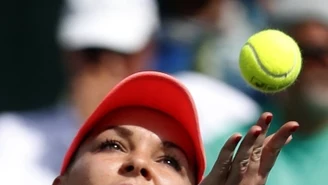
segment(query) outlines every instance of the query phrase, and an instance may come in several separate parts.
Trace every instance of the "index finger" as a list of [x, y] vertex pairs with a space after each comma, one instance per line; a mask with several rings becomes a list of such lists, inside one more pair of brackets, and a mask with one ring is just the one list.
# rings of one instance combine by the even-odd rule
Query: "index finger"
[[264, 147], [263, 148], [259, 172], [265, 178], [272, 168], [277, 158], [280, 151], [285, 144], [287, 142], [291, 135], [293, 133], [298, 129], [299, 125], [298, 123], [294, 121], [290, 121], [283, 125], [273, 136], [269, 141], [265, 142], [266, 143]]
[[260, 126], [262, 129], [261, 133], [256, 140], [253, 146], [253, 151], [250, 157], [250, 162], [248, 171], [255, 172], [257, 172], [259, 164], [259, 160], [261, 156], [263, 144], [266, 137], [266, 135], [272, 119], [272, 114], [268, 112], [266, 112], [262, 114], [258, 121], [256, 125]]

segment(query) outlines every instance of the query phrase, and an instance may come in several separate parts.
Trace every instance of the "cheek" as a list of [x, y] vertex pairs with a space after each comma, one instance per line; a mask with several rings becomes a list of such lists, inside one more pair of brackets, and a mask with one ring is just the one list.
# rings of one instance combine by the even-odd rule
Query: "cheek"
[[301, 73], [300, 78], [301, 83], [305, 85], [306, 86], [312, 86], [310, 85], [317, 86], [319, 85], [324, 86], [328, 86], [328, 66], [320, 65], [319, 63], [312, 61], [307, 64], [305, 64], [303, 68]]
[[328, 103], [328, 68], [326, 67], [315, 65], [311, 65], [313, 66], [305, 66], [299, 79], [298, 87], [296, 89], [295, 93], [297, 93], [303, 97], [307, 102], [320, 107], [320, 106], [327, 107]]
[[120, 166], [121, 166], [119, 161], [112, 158], [107, 157], [103, 155], [97, 155], [87, 154], [82, 157], [79, 158], [72, 167], [72, 168], [69, 175], [68, 181], [69, 181], [68, 185], [76, 184], [83, 185], [101, 185], [110, 183], [110, 182], [115, 180], [118, 175], [118, 171]]
[[156, 178], [153, 179], [156, 181], [155, 184], [160, 185], [193, 185], [195, 181], [191, 174], [182, 173], [187, 175], [182, 175], [170, 169], [168, 169], [162, 166], [156, 166], [155, 168], [154, 166], [154, 171], [156, 171], [156, 175], [155, 173]]
[[158, 183], [156, 184], [165, 185], [192, 185], [191, 181], [189, 179], [185, 178], [183, 178], [179, 177], [179, 178], [172, 176], [166, 175], [168, 176], [163, 176], [158, 178]]

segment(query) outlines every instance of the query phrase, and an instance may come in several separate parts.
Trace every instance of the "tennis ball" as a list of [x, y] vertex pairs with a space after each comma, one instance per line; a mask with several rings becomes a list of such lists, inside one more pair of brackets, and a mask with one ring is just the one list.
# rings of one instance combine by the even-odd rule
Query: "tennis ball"
[[251, 36], [241, 50], [239, 58], [239, 65], [242, 76], [247, 83], [257, 90], [266, 93], [272, 93], [282, 91], [295, 82], [301, 70], [302, 64], [301, 52], [297, 43], [288, 35], [278, 30], [269, 29], [261, 31]]

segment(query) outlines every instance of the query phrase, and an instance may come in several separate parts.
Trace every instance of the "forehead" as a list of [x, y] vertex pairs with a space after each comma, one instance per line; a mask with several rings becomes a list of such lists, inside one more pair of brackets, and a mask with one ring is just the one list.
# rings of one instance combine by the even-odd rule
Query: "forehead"
[[[127, 107], [123, 108], [117, 109], [111, 112], [107, 115], [98, 123], [96, 128], [99, 130], [115, 126], [126, 125], [134, 125], [144, 127], [144, 128], [156, 133], [158, 135], [162, 135], [166, 133], [166, 130], [171, 129], [183, 131], [185, 134], [182, 124], [170, 116], [164, 113], [157, 110], [152, 109], [143, 107]], [[170, 134], [169, 137], [174, 135]]]

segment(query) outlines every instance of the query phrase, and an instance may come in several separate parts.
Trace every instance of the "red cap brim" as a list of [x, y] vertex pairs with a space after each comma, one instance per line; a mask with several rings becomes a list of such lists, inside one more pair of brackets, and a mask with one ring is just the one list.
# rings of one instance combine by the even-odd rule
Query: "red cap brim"
[[192, 141], [195, 152], [196, 160], [197, 180], [198, 184], [202, 179], [205, 168], [205, 157], [203, 144], [201, 138], [197, 115], [193, 100], [187, 89], [179, 82], [174, 78], [161, 72], [139, 72], [128, 77], [122, 81], [110, 92], [93, 113], [82, 126], [78, 132], [66, 154], [62, 165], [61, 174], [64, 174], [72, 158], [83, 140], [86, 136], [105, 115], [117, 108], [132, 106], [142, 106], [158, 110], [169, 115], [177, 120], [185, 129]]

